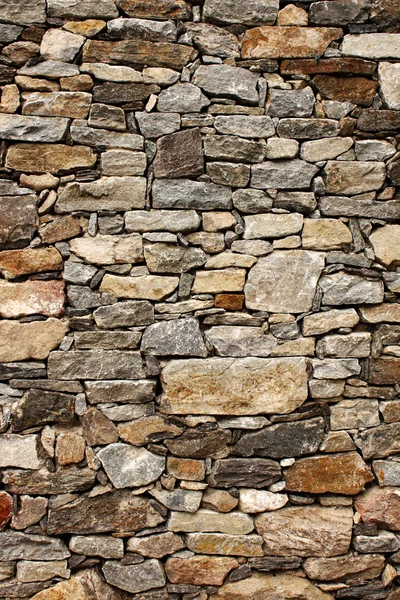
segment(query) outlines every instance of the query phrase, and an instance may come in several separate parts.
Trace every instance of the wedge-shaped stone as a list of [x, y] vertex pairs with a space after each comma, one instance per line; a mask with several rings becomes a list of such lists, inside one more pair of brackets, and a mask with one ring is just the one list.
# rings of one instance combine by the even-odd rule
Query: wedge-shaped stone
[[141, 359], [140, 353], [131, 351], [104, 351], [100, 352], [93, 351], [59, 352], [52, 352], [49, 357], [48, 362], [48, 375], [49, 379], [64, 379], [68, 380], [81, 379], [140, 379], [145, 377]]
[[194, 556], [189, 558], [184, 558], [176, 557], [168, 558], [165, 566], [168, 579], [175, 584], [210, 585], [222, 585], [223, 581], [230, 571], [240, 566], [236, 559], [225, 557], [201, 556]]
[[303, 226], [303, 215], [296, 213], [290, 214], [262, 214], [247, 216], [244, 217], [245, 223], [245, 230], [244, 239], [274, 238], [285, 237], [299, 232]]
[[330, 581], [343, 580], [348, 583], [364, 581], [377, 578], [381, 573], [385, 564], [383, 556], [375, 554], [359, 555], [348, 554], [350, 555], [327, 558], [308, 558], [303, 565], [307, 575], [311, 578], [318, 581]]
[[342, 53], [345, 55], [377, 60], [388, 59], [400, 59], [400, 42], [397, 34], [389, 33], [368, 33], [366, 34], [356, 35], [352, 34], [344, 36], [342, 47]]
[[0, 114], [0, 135], [3, 139], [14, 140], [29, 142], [57, 142], [62, 140], [67, 130], [68, 124], [68, 118], [23, 116], [15, 114]]
[[237, 535], [243, 535], [251, 532], [254, 528], [253, 519], [243, 513], [237, 512], [232, 512], [225, 514], [215, 512], [211, 510], [202, 509], [194, 513], [172, 512], [168, 522], [168, 530], [176, 532], [216, 532]]
[[227, 0], [206, 0], [204, 7], [204, 17], [206, 21], [221, 24], [236, 24], [249, 25], [274, 24], [276, 19], [279, 7], [279, 0], [249, 0], [245, 6], [240, 6]]
[[360, 449], [365, 460], [373, 458], [384, 458], [400, 451], [400, 423], [396, 423], [386, 424], [364, 430], [357, 434], [354, 439], [357, 446]]
[[121, 211], [130, 210], [136, 208], [144, 208], [145, 203], [146, 183], [146, 179], [141, 177], [127, 177], [112, 177], [102, 178], [88, 183], [75, 182], [68, 184], [59, 196], [55, 206], [56, 212], [61, 213], [70, 212], [78, 210], [94, 211], [105, 210]]
[[0, 196], [0, 249], [17, 248], [21, 248], [28, 245], [36, 232], [38, 223], [38, 218], [36, 204], [37, 199], [35, 195], [28, 195], [23, 197], [7, 196]]
[[325, 493], [329, 492], [339, 494], [353, 495], [364, 489], [366, 483], [375, 479], [369, 468], [357, 452], [353, 453], [344, 453], [326, 456], [317, 456], [300, 460], [295, 462], [286, 473], [286, 490], [293, 492], [303, 492], [317, 494]]
[[106, 581], [117, 588], [133, 593], [143, 592], [153, 589], [163, 587], [166, 582], [164, 570], [161, 563], [157, 560], [149, 560], [137, 565], [123, 565], [116, 561], [106, 561], [102, 568]]
[[14, 2], [10, 3], [5, 0], [1, 0], [0, 5], [0, 10], [2, 21], [9, 23], [15, 23], [19, 25], [24, 25], [31, 26], [35, 24], [41, 24], [46, 22], [46, 4], [45, 0], [17, 0]]
[[7, 531], [0, 533], [0, 561], [23, 560], [61, 560], [69, 557], [71, 554], [63, 541], [58, 539], [41, 535], [32, 535], [20, 532]]
[[355, 326], [359, 321], [359, 317], [355, 309], [346, 309], [342, 310], [334, 309], [333, 310], [306, 316], [303, 321], [303, 335], [307, 336], [323, 334], [335, 329], [338, 329], [342, 327], [351, 328]]
[[107, 265], [107, 264], [130, 263], [143, 262], [143, 250], [142, 239], [139, 233], [119, 236], [105, 235], [99, 235], [95, 237], [86, 237], [76, 238], [70, 241], [70, 245], [71, 251], [89, 263]]
[[246, 59], [257, 58], [316, 58], [322, 55], [330, 43], [343, 36], [343, 31], [338, 28], [333, 28], [315, 27], [311, 28], [305, 27], [292, 27], [288, 26], [282, 27], [270, 27], [266, 26], [257, 28], [249, 29], [244, 35], [242, 47], [242, 57]]
[[384, 163], [376, 162], [344, 161], [329, 161], [324, 169], [326, 188], [327, 192], [338, 195], [345, 194], [353, 195], [380, 189], [385, 181], [386, 175], [386, 168]]
[[227, 97], [247, 103], [254, 104], [258, 104], [258, 93], [257, 89], [258, 75], [246, 69], [224, 65], [202, 65], [196, 70], [193, 83], [212, 96], [219, 97]]
[[179, 277], [167, 277], [152, 275], [146, 275], [138, 277], [121, 277], [107, 274], [103, 279], [100, 288], [101, 291], [110, 293], [119, 298], [127, 298], [153, 300], [161, 300], [165, 298], [177, 288], [179, 281]]
[[269, 574], [263, 573], [253, 572], [252, 576], [243, 580], [227, 583], [221, 587], [215, 595], [215, 600], [263, 600], [267, 598], [270, 600], [279, 600], [285, 598], [289, 598], [292, 600], [333, 600], [331, 594], [325, 593], [311, 583], [306, 578], [280, 573]]
[[36, 280], [27, 280], [26, 282], [18, 283], [0, 282], [0, 315], [4, 318], [14, 318], [36, 314], [58, 317], [63, 313], [63, 309], [65, 297], [64, 290], [64, 282], [57, 280], [44, 281]]
[[49, 509], [48, 532], [52, 535], [61, 535], [65, 533], [87, 534], [107, 532], [118, 532], [137, 531], [146, 527], [155, 527], [165, 519], [153, 507], [147, 498], [133, 496], [130, 491], [119, 490], [91, 498], [84, 494], [70, 503]]
[[324, 432], [324, 421], [320, 417], [308, 420], [295, 421], [291, 423], [280, 423], [265, 428], [257, 432], [243, 435], [234, 448], [235, 454], [243, 456], [253, 456], [253, 455], [280, 459], [288, 456], [295, 457], [316, 452], [323, 438]]
[[[75, 600], [91, 600], [99, 598], [103, 600], [122, 600], [120, 593], [114, 588], [112, 588], [105, 582], [103, 577], [94, 569], [86, 570], [81, 571], [70, 579], [61, 582], [49, 588], [42, 591], [35, 595], [35, 600], [69, 600], [73, 598]], [[48, 582], [44, 582], [42, 586], [50, 584]]]
[[14, 144], [9, 148], [6, 158], [6, 167], [24, 172], [42, 173], [44, 172], [57, 173], [61, 171], [68, 171], [83, 168], [89, 168], [95, 165], [97, 158], [90, 148], [82, 146], [72, 146], [57, 144]]
[[[282, 508], [278, 511], [268, 512], [257, 516], [255, 520], [257, 532], [264, 538], [266, 554], [276, 556], [314, 556], [327, 557], [347, 554], [351, 541], [353, 518], [353, 512], [351, 508], [322, 507], [314, 505], [312, 506], [298, 507], [294, 506]], [[284, 530], [285, 536], [281, 535]]]
[[383, 282], [380, 280], [368, 280], [358, 275], [349, 274], [344, 272], [332, 273], [334, 274], [324, 275], [319, 282], [323, 292], [323, 299], [322, 304], [327, 305], [362, 304], [378, 304], [384, 301], [384, 293]]
[[201, 135], [199, 129], [189, 129], [158, 138], [157, 143], [157, 152], [155, 160], [153, 164], [155, 177], [166, 178], [189, 177], [196, 177], [200, 175], [204, 172], [204, 160]]
[[9, 469], [3, 472], [3, 482], [7, 490], [12, 493], [21, 495], [31, 494], [35, 495], [48, 494], [56, 495], [77, 492], [82, 492], [90, 489], [94, 486], [96, 479], [96, 472], [88, 468], [77, 468], [71, 467], [67, 469], [60, 469], [55, 472], [50, 472], [42, 468], [37, 471], [18, 469]]
[[193, 47], [166, 42], [154, 42], [143, 40], [104, 41], [96, 40], [88, 40], [85, 44], [83, 50], [83, 62], [106, 63], [117, 65], [125, 65], [130, 66], [145, 65], [149, 67], [163, 67], [180, 70], [196, 57], [197, 52]]
[[216, 355], [221, 356], [245, 357], [247, 356], [268, 357], [278, 344], [278, 340], [273, 335], [265, 335], [261, 328], [233, 326], [215, 326], [206, 331], [206, 339], [214, 348]]
[[260, 536], [254, 535], [234, 535], [215, 533], [192, 533], [187, 535], [186, 540], [188, 549], [196, 553], [209, 555], [246, 556], [248, 557], [263, 556], [262, 544], [263, 540]]
[[194, 181], [183, 179], [169, 179], [167, 180], [155, 180], [153, 187], [153, 207], [159, 209], [172, 209], [176, 208], [200, 210], [229, 210], [231, 207], [231, 193], [229, 188], [211, 183]]
[[26, 248], [28, 249], [6, 251], [0, 253], [0, 271], [6, 279], [13, 279], [22, 275], [30, 275], [28, 274], [50, 271], [59, 271], [63, 269], [63, 261], [59, 252], [54, 248]]
[[209, 458], [219, 458], [227, 456], [229, 452], [227, 446], [231, 441], [231, 432], [217, 428], [206, 432], [196, 429], [189, 429], [177, 438], [170, 440], [166, 440], [165, 444], [172, 454], [176, 456], [200, 459]]
[[141, 351], [147, 354], [164, 355], [199, 356], [202, 357], [207, 357], [207, 351], [199, 326], [197, 319], [191, 318], [186, 318], [156, 323], [147, 327], [143, 334], [141, 346]]
[[270, 188], [279, 189], [307, 189], [311, 186], [311, 181], [318, 171], [316, 166], [299, 159], [292, 160], [268, 161], [252, 166], [251, 187], [255, 188], [266, 189]]
[[157, 19], [163, 20], [168, 19], [179, 19], [186, 20], [191, 18], [191, 6], [184, 0], [117, 0], [117, 6], [123, 10], [129, 17]]
[[287, 413], [292, 411], [303, 403], [307, 396], [307, 367], [305, 359], [290, 358], [274, 359], [248, 358], [240, 359], [211, 358], [204, 359], [172, 360], [162, 372], [162, 381], [164, 392], [162, 398], [162, 404], [165, 411], [174, 414], [252, 415], [277, 412]]
[[119, 489], [127, 487], [140, 487], [156, 480], [162, 473], [165, 467], [165, 458], [151, 453], [143, 448], [136, 448], [128, 444], [115, 443], [107, 446], [98, 452], [98, 457], [115, 488]]
[[35, 435], [4, 434], [0, 436], [0, 467], [17, 467], [21, 469], [39, 470], [44, 462], [40, 459], [39, 452], [39, 436]]
[[394, 487], [374, 487], [366, 491], [355, 499], [355, 507], [357, 511], [361, 516], [363, 522], [368, 524], [375, 523], [382, 527], [395, 531], [400, 531], [400, 488]]
[[279, 313], [298, 313], [310, 310], [316, 290], [318, 280], [324, 266], [324, 257], [322, 253], [299, 250], [291, 250], [287, 251], [275, 251], [267, 257], [261, 258], [255, 266], [250, 270], [245, 288], [246, 304], [247, 308]]

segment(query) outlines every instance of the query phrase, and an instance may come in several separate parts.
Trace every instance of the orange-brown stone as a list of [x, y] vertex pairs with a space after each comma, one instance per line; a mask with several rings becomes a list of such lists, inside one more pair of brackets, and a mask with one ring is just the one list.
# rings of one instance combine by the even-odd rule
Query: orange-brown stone
[[125, 12], [130, 17], [149, 19], [181, 19], [185, 20], [191, 18], [191, 9], [185, 0], [117, 0], [117, 6]]
[[376, 385], [387, 385], [400, 384], [400, 358], [383, 358], [379, 359], [370, 359], [369, 366], [369, 383]]
[[12, 515], [13, 511], [13, 499], [6, 491], [0, 491], [0, 528], [1, 530], [10, 519]]
[[81, 168], [91, 168], [95, 163], [97, 158], [91, 148], [83, 146], [71, 146], [59, 144], [33, 143], [19, 143], [11, 146], [7, 152], [6, 163], [6, 167], [20, 171], [38, 173], [43, 173], [47, 172], [56, 173], [60, 171], [68, 171]]
[[392, 487], [374, 487], [361, 494], [355, 501], [355, 508], [360, 515], [364, 523], [375, 523], [382, 527], [396, 531], [400, 531], [400, 488]]
[[243, 307], [244, 301], [244, 295], [240, 294], [217, 294], [215, 298], [215, 306], [219, 308], [223, 308], [226, 310], [237, 311], [241, 311]]
[[336, 101], [347, 102], [351, 102], [366, 107], [370, 106], [374, 98], [377, 86], [377, 82], [363, 77], [344, 77], [332, 75], [317, 75], [312, 82], [318, 90], [323, 98]]
[[283, 75], [304, 74], [335, 73], [361, 75], [372, 75], [376, 69], [376, 62], [355, 58], [344, 58], [333, 58], [317, 60], [318, 59], [295, 59], [282, 61], [281, 66], [281, 72]]
[[202, 481], [205, 476], [205, 468], [204, 461], [200, 460], [180, 458], [171, 456], [168, 458], [167, 465], [168, 473], [177, 479], [192, 481]]
[[50, 222], [41, 226], [39, 232], [39, 234], [43, 242], [50, 244], [59, 241], [72, 238], [77, 236], [80, 234], [81, 230], [80, 222], [78, 218], [69, 215], [67, 216], [57, 218]]
[[286, 489], [293, 492], [322, 493], [330, 492], [332, 493], [353, 495], [362, 490], [367, 482], [372, 481], [374, 477], [364, 461], [356, 452], [325, 456], [319, 456], [303, 459], [296, 462], [286, 473]]
[[221, 585], [228, 574], [231, 570], [239, 566], [238, 562], [233, 558], [202, 555], [200, 556], [194, 556], [188, 559], [184, 558], [171, 558], [166, 561], [166, 573], [168, 578], [172, 583], [179, 584], [208, 585]]
[[290, 26], [286, 27], [266, 26], [250, 29], [246, 32], [243, 38], [242, 49], [242, 58], [315, 58], [322, 55], [331, 42], [342, 37], [343, 33], [342, 29], [336, 28], [314, 27], [316, 28]]
[[25, 249], [5, 251], [0, 253], [0, 271], [5, 278], [10, 279], [23, 275], [48, 271], [58, 271], [63, 269], [63, 261], [61, 256], [57, 249], [53, 248], [29, 248]]

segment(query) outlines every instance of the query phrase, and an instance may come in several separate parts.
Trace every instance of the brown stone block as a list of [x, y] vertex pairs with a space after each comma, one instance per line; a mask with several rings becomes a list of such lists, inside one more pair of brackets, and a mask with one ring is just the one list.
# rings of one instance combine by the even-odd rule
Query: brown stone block
[[223, 308], [226, 310], [237, 311], [241, 311], [243, 307], [244, 301], [244, 295], [240, 294], [217, 294], [215, 298], [215, 306], [219, 308]]
[[379, 359], [370, 359], [369, 364], [369, 382], [378, 385], [387, 385], [400, 384], [400, 358], [383, 358]]
[[307, 74], [311, 75], [321, 73], [335, 73], [361, 75], [372, 75], [376, 69], [376, 62], [355, 58], [330, 58], [328, 59], [301, 59], [283, 60], [281, 64], [281, 74], [285, 75], [302, 74]]
[[82, 146], [72, 146], [57, 144], [31, 143], [12, 145], [7, 152], [6, 163], [7, 168], [28, 172], [39, 173], [49, 172], [54, 173], [61, 171], [70, 171], [76, 169], [93, 167], [96, 161], [96, 156], [90, 148]]
[[317, 75], [312, 82], [324, 98], [331, 100], [343, 102], [351, 102], [358, 105], [367, 107], [371, 105], [377, 88], [377, 82], [371, 80], [363, 77], [347, 77], [323, 75]]

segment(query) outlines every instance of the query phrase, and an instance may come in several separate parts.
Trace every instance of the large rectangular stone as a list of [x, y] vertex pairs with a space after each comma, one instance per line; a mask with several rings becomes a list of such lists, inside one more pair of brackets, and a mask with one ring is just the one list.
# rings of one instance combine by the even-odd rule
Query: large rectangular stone
[[90, 182], [75, 182], [68, 184], [60, 194], [55, 206], [55, 211], [59, 213], [65, 213], [79, 210], [94, 211], [104, 210], [123, 211], [139, 208], [144, 208], [145, 204], [146, 186], [146, 179], [142, 177], [127, 177], [106, 177]]
[[49, 379], [65, 379], [69, 380], [78, 379], [90, 379], [96, 380], [111, 379], [141, 379], [145, 377], [145, 373], [143, 369], [140, 353], [136, 352], [122, 351], [77, 351], [68, 353], [56, 351], [51, 353], [48, 360], [48, 375]]
[[63, 314], [65, 297], [64, 290], [64, 282], [61, 280], [51, 280], [47, 281], [35, 280], [29, 280], [20, 283], [0, 282], [0, 315], [5, 318], [14, 318], [25, 316], [38, 314], [57, 317]]
[[287, 413], [292, 411], [303, 403], [307, 397], [307, 361], [302, 358], [279, 358], [275, 359], [253, 358], [232, 359], [228, 358], [210, 358], [204, 359], [172, 360], [162, 372], [163, 391], [162, 400], [163, 411], [174, 414], [254, 415], [264, 413]]
[[375, 201], [372, 194], [367, 193], [359, 196], [350, 198], [343, 196], [325, 196], [320, 199], [320, 206], [321, 212], [324, 216], [333, 217], [339, 216], [372, 218], [390, 220], [398, 220], [400, 217], [400, 201], [396, 200], [389, 200], [384, 202], [380, 201]]
[[31, 26], [35, 24], [41, 24], [46, 22], [46, 0], [12, 0], [11, 2], [7, 0], [0, 0], [0, 10], [1, 20], [10, 23], [14, 23], [20, 25], [24, 25]]
[[365, 34], [352, 34], [344, 36], [342, 47], [342, 53], [345, 55], [377, 60], [388, 59], [400, 59], [400, 36], [396, 33], [367, 33]]
[[28, 142], [57, 142], [63, 139], [69, 123], [68, 118], [25, 116], [14, 114], [0, 114], [0, 138], [11, 140], [16, 140]]
[[43, 144], [27, 143], [25, 144], [15, 144], [10, 147], [7, 153], [6, 160], [6, 167], [15, 170], [25, 172], [41, 173], [46, 172], [57, 173], [61, 171], [69, 171], [81, 168], [89, 168], [93, 167], [97, 159], [97, 157], [90, 148], [82, 146], [71, 146], [59, 144]]
[[204, 4], [203, 14], [204, 20], [212, 23], [228, 25], [233, 24], [249, 25], [252, 26], [266, 24], [274, 24], [276, 19], [279, 7], [279, 0], [247, 0], [247, 2], [242, 4], [228, 0], [206, 0]]
[[229, 210], [231, 207], [231, 192], [229, 187], [217, 185], [211, 183], [194, 181], [186, 179], [159, 179], [154, 181], [153, 188], [153, 208], [162, 209], [178, 209], [213, 210]]
[[0, 561], [23, 560], [59, 560], [68, 558], [71, 554], [63, 541], [58, 539], [40, 535], [32, 535], [20, 532], [7, 531], [0, 533]]

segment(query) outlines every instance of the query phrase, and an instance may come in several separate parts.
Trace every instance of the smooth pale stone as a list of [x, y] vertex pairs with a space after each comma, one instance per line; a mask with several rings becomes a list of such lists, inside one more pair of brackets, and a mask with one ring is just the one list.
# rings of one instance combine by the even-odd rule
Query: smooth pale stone
[[257, 513], [277, 510], [286, 505], [289, 499], [286, 494], [273, 493], [265, 490], [261, 490], [242, 488], [240, 491], [240, 496], [239, 507], [242, 512], [247, 513]]
[[151, 589], [163, 587], [166, 583], [166, 578], [162, 564], [158, 560], [152, 559], [137, 565], [123, 565], [119, 562], [115, 561], [106, 561], [102, 568], [104, 576], [107, 582], [116, 587], [132, 593], [144, 592]]
[[0, 136], [4, 139], [15, 140], [29, 142], [57, 142], [62, 140], [66, 132], [69, 122], [67, 118], [25, 116], [14, 114], [0, 114]]
[[57, 173], [61, 171], [93, 167], [97, 159], [97, 157], [91, 149], [83, 146], [71, 146], [60, 144], [47, 144], [24, 143], [11, 145], [7, 153], [6, 162], [6, 166], [13, 169], [24, 172], [42, 173], [44, 172]]
[[334, 159], [351, 148], [354, 142], [352, 138], [348, 137], [343, 138], [340, 137], [336, 138], [327, 138], [305, 142], [302, 145], [300, 155], [302, 159], [311, 162], [315, 162]]
[[375, 230], [369, 237], [371, 242], [377, 259], [383, 264], [390, 267], [391, 265], [395, 266], [400, 263], [400, 225], [386, 225]]
[[368, 307], [360, 307], [360, 312], [362, 321], [369, 323], [381, 323], [385, 322], [400, 323], [400, 303], [384, 303], [378, 306]]
[[99, 451], [97, 455], [113, 485], [117, 489], [129, 487], [140, 487], [156, 480], [161, 475], [165, 468], [165, 458], [151, 453], [144, 448], [138, 448], [134, 447], [129, 444], [117, 443], [107, 445]]
[[371, 343], [371, 334], [367, 332], [355, 332], [347, 335], [332, 335], [326, 336], [318, 340], [316, 348], [318, 356], [327, 357], [356, 357], [361, 358], [369, 356]]
[[69, 242], [71, 251], [78, 256], [82, 258], [87, 262], [102, 265], [124, 263], [134, 263], [143, 261], [143, 246], [140, 234], [131, 234], [127, 235], [116, 236], [108, 235], [98, 235], [95, 237], [87, 237], [75, 238]]
[[291, 160], [282, 160], [278, 162], [268, 161], [251, 166], [251, 187], [256, 188], [267, 189], [271, 188], [276, 189], [307, 189], [311, 186], [311, 181], [318, 171], [316, 166], [298, 159]]
[[246, 515], [239, 512], [232, 512], [225, 514], [204, 509], [200, 509], [195, 514], [172, 511], [168, 523], [168, 530], [175, 532], [186, 532], [190, 533], [199, 532], [215, 532], [238, 535], [243, 535], [251, 532], [254, 528], [253, 519]]
[[246, 304], [247, 308], [277, 313], [299, 313], [309, 311], [312, 305], [319, 277], [324, 267], [324, 254], [317, 252], [298, 250], [276, 250], [271, 254], [260, 259], [256, 265], [250, 270], [245, 288]]
[[136, 112], [135, 116], [138, 122], [140, 133], [147, 138], [156, 138], [173, 133], [179, 130], [181, 121], [181, 118], [179, 114], [175, 112], [154, 113]]
[[193, 312], [199, 310], [203, 310], [214, 307], [214, 300], [203, 301], [194, 299], [180, 302], [170, 303], [160, 303], [155, 307], [156, 313], [167, 314], [184, 314]]
[[144, 174], [147, 164], [146, 154], [143, 152], [133, 152], [129, 150], [125, 150], [111, 149], [101, 154], [101, 166], [103, 175], [110, 176], [140, 176]]
[[93, 76], [100, 81], [107, 81], [133, 83], [142, 83], [142, 74], [138, 71], [126, 66], [114, 66], [103, 63], [82, 63], [80, 70], [81, 73], [87, 73]]
[[227, 356], [244, 357], [249, 356], [266, 357], [270, 356], [272, 351], [277, 347], [278, 341], [274, 336], [264, 334], [261, 328], [233, 326], [215, 326], [206, 331], [206, 339], [214, 348], [217, 356]]
[[55, 92], [23, 92], [22, 96], [23, 104], [22, 111], [24, 115], [52, 116], [61, 117], [66, 117], [80, 119], [84, 119], [88, 114], [92, 98], [91, 94], [84, 92], [70, 92], [59, 91]]
[[172, 69], [157, 67], [149, 67], [142, 70], [144, 71], [142, 73], [144, 84], [155, 84], [163, 86], [168, 86], [176, 83], [179, 79], [180, 73]]
[[344, 36], [342, 46], [342, 54], [345, 55], [377, 60], [388, 59], [400, 59], [400, 38], [398, 34], [392, 33], [368, 33], [366, 34], [356, 35], [352, 34]]
[[257, 104], [259, 99], [259, 95], [257, 90], [258, 74], [252, 72], [247, 69], [225, 65], [201, 65], [196, 71], [192, 82], [213, 97], [225, 97], [252, 104]]
[[368, 280], [358, 275], [354, 275], [343, 272], [339, 272], [323, 276], [320, 280], [319, 284], [323, 292], [323, 297], [322, 304], [327, 305], [360, 304], [378, 304], [383, 302], [384, 298], [384, 288], [382, 280]]
[[29, 280], [19, 283], [0, 282], [0, 315], [4, 318], [16, 318], [36, 314], [56, 317], [61, 315], [64, 311], [65, 294], [64, 293], [64, 282], [59, 280], [51, 280], [47, 281], [33, 280]]
[[305, 219], [302, 235], [302, 242], [303, 248], [310, 250], [331, 250], [340, 249], [351, 246], [352, 240], [352, 235], [348, 227], [340, 221], [335, 219], [320, 219]]
[[[163, 387], [162, 406], [166, 413], [175, 414], [253, 415], [267, 413], [288, 413], [302, 405], [307, 396], [307, 361], [303, 358], [278, 358], [274, 359], [252, 358], [210, 358], [206, 359], [171, 360], [163, 370], [161, 377]], [[197, 401], [200, 393], [203, 402]]]
[[257, 25], [274, 23], [279, 9], [279, 0], [250, 0], [243, 6], [238, 5], [227, 0], [206, 0], [204, 7], [204, 19], [209, 22], [214, 22], [218, 24], [240, 24], [253, 26]]
[[219, 420], [218, 423], [219, 426], [224, 429], [234, 428], [243, 429], [260, 429], [265, 426], [270, 422], [264, 417], [233, 417], [231, 418], [227, 417]]
[[[395, 110], [400, 110], [400, 94], [399, 90], [400, 80], [400, 65], [386, 62], [380, 62], [378, 71], [380, 87], [384, 102], [387, 108]], [[400, 55], [400, 43], [399, 45], [399, 57]]]
[[342, 359], [313, 359], [314, 377], [317, 379], [344, 379], [348, 377], [358, 375], [361, 370], [358, 360], [353, 358], [346, 358]]
[[103, 535], [93, 536], [82, 536], [74, 535], [70, 537], [69, 548], [74, 553], [92, 556], [98, 556], [103, 558], [114, 559], [122, 558], [124, 554], [124, 547], [123, 540], [109, 536]]
[[126, 232], [138, 232], [142, 233], [156, 231], [167, 231], [176, 233], [180, 232], [185, 233], [196, 230], [200, 226], [201, 218], [195, 210], [157, 210], [143, 211], [139, 210], [137, 211], [127, 212], [125, 215]]
[[268, 138], [275, 134], [275, 128], [271, 117], [267, 116], [253, 116], [236, 115], [232, 116], [217, 116], [214, 122], [214, 127], [219, 133], [247, 138]]
[[280, 138], [271, 138], [267, 140], [266, 153], [266, 158], [270, 160], [285, 159], [289, 159], [294, 158], [297, 156], [299, 148], [299, 142], [295, 140], [286, 139]]
[[380, 189], [385, 181], [386, 175], [386, 167], [384, 163], [380, 162], [340, 161], [329, 161], [324, 169], [326, 180], [325, 178], [326, 191], [335, 195], [346, 194], [353, 195]]
[[174, 21], [158, 21], [146, 19], [126, 18], [118, 18], [107, 22], [107, 32], [110, 37], [116, 39], [131, 39], [138, 38], [153, 41], [167, 41], [176, 42], [177, 36], [177, 29]]
[[352, 554], [348, 555], [328, 558], [308, 558], [303, 564], [304, 569], [309, 578], [319, 581], [331, 581], [344, 579], [348, 583], [359, 583], [359, 582], [377, 578], [381, 573], [385, 564], [384, 556], [375, 554], [360, 555]]
[[396, 152], [395, 146], [386, 140], [360, 140], [355, 142], [355, 153], [358, 161], [383, 161], [393, 156]]
[[257, 516], [255, 521], [257, 531], [265, 540], [265, 554], [275, 556], [317, 556], [324, 557], [337, 556], [348, 552], [351, 540], [353, 520], [353, 510], [349, 508], [322, 507], [317, 505], [302, 507], [286, 507], [278, 511], [268, 512]]
[[67, 325], [58, 319], [51, 318], [45, 321], [38, 321], [30, 323], [21, 323], [17, 321], [0, 320], [0, 362], [12, 362], [30, 359], [42, 360], [48, 357], [49, 353], [60, 344], [67, 330]]
[[328, 311], [314, 314], [304, 317], [303, 322], [303, 335], [307, 336], [323, 334], [335, 329], [344, 328], [353, 328], [360, 320], [358, 315], [354, 308], [350, 308], [348, 309], [335, 309]]
[[48, 60], [50, 61], [44, 61], [31, 66], [25, 66], [18, 70], [18, 75], [22, 75], [34, 77], [44, 77], [50, 79], [58, 79], [62, 77], [71, 77], [79, 74], [79, 68], [77, 65], [69, 64], [59, 61]]
[[379, 426], [380, 424], [378, 405], [378, 401], [370, 399], [355, 399], [353, 400], [344, 400], [330, 407], [330, 422], [332, 430], [354, 429]]
[[213, 555], [242, 556], [252, 557], [259, 556], [263, 556], [262, 544], [263, 540], [260, 536], [254, 535], [233, 535], [217, 533], [189, 533], [186, 537], [187, 546], [189, 550], [199, 554]]
[[161, 300], [165, 298], [175, 290], [179, 284], [179, 277], [167, 277], [151, 275], [145, 275], [137, 277], [123, 277], [106, 274], [100, 286], [100, 291], [112, 293], [118, 298], [126, 298], [152, 300]]
[[104, 210], [121, 211], [130, 210], [136, 208], [144, 208], [145, 203], [146, 185], [146, 179], [142, 177], [104, 177], [92, 182], [77, 182], [69, 183], [60, 194], [55, 205], [55, 210], [58, 214], [80, 210], [93, 211]]
[[46, 60], [54, 60], [64, 62], [72, 62], [80, 50], [86, 40], [84, 36], [75, 34], [61, 29], [48, 29], [43, 36], [40, 47], [40, 55]]
[[212, 183], [195, 181], [187, 179], [156, 179], [153, 184], [153, 207], [157, 209], [178, 209], [211, 210], [230, 210], [231, 206], [231, 195], [230, 188]]
[[198, 294], [207, 293], [237, 292], [241, 292], [245, 283], [246, 271], [242, 269], [229, 268], [227, 269], [204, 271], [196, 271], [195, 280], [192, 289], [192, 293]]
[[271, 27], [266, 26], [247, 30], [243, 38], [242, 45], [242, 58], [247, 59], [270, 58], [268, 59], [287, 58], [317, 58], [321, 56], [332, 41], [342, 37], [343, 33], [342, 29], [337, 28], [284, 26], [284, 27], [275, 26]]
[[224, 252], [214, 256], [209, 259], [205, 265], [205, 269], [220, 269], [232, 267], [243, 268], [249, 268], [253, 266], [258, 260], [253, 256], [244, 254], [236, 254], [232, 252]]
[[283, 599], [300, 600], [334, 600], [331, 594], [325, 593], [308, 581], [306, 578], [278, 572], [271, 575], [255, 571], [250, 578], [233, 582], [228, 582], [223, 585], [214, 596], [215, 600], [279, 600]]
[[234, 227], [238, 223], [232, 213], [226, 212], [211, 212], [209, 213], [204, 213], [202, 216], [203, 223], [203, 227], [205, 231], [220, 231]]
[[244, 239], [275, 238], [288, 236], [300, 232], [303, 226], [303, 215], [296, 213], [290, 214], [259, 214], [244, 217], [245, 223], [245, 228]]
[[335, 380], [323, 380], [311, 379], [309, 383], [310, 394], [312, 398], [334, 398], [342, 395], [345, 387], [345, 382], [341, 380], [333, 381]]
[[67, 560], [62, 560], [60, 561], [21, 561], [17, 563], [17, 578], [19, 582], [24, 582], [45, 581], [55, 577], [60, 577], [66, 579], [70, 577], [70, 571], [67, 567]]
[[38, 470], [43, 466], [43, 462], [40, 458], [39, 453], [39, 435], [33, 435], [1, 434], [0, 439], [0, 467], [16, 467], [22, 469]]
[[204, 108], [209, 106], [210, 102], [207, 97], [202, 92], [199, 87], [190, 83], [178, 83], [164, 90], [162, 90], [158, 97], [157, 108], [160, 112], [173, 113], [182, 113], [199, 112]]

